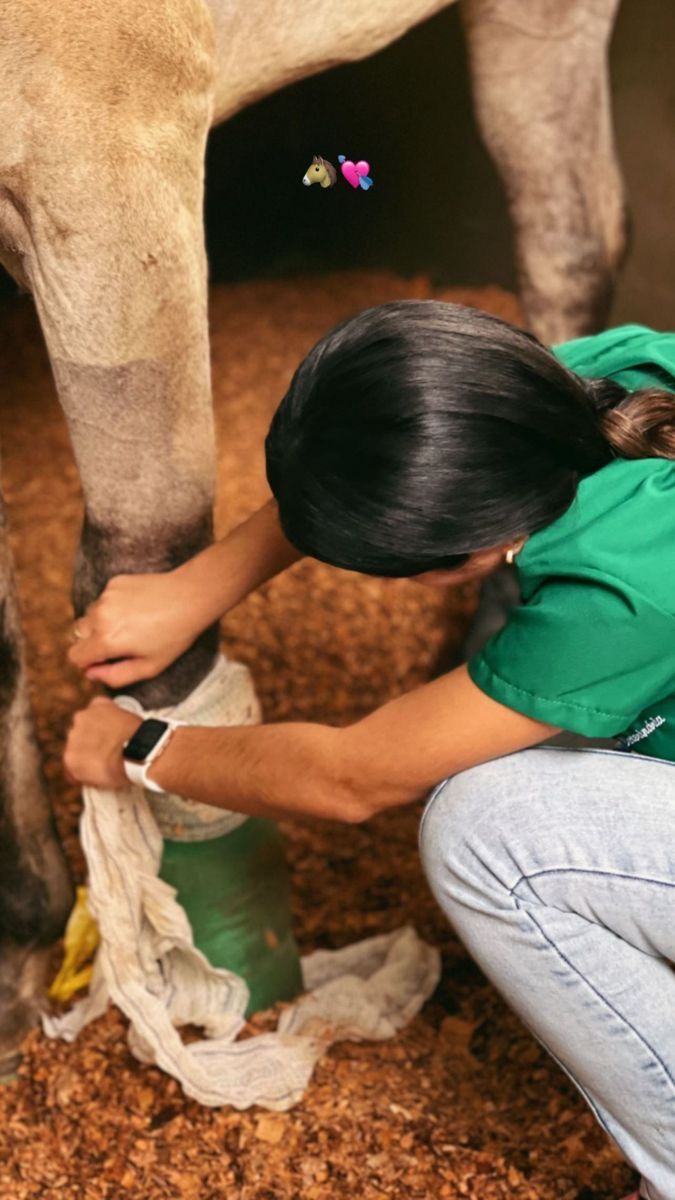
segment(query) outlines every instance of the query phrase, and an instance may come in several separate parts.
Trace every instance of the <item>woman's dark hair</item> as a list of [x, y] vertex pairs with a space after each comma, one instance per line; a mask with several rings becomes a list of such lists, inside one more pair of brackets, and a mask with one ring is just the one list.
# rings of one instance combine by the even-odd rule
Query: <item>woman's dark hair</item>
[[460, 565], [471, 552], [490, 548], [547, 526], [571, 506], [580, 480], [618, 457], [675, 457], [675, 395], [657, 389], [629, 393], [613, 380], [585, 380], [563, 366], [535, 337], [481, 311], [442, 302], [409, 300], [371, 308], [327, 333], [301, 363], [276, 413], [266, 441], [267, 472], [286, 536], [301, 552], [340, 567], [381, 576], [407, 576]]

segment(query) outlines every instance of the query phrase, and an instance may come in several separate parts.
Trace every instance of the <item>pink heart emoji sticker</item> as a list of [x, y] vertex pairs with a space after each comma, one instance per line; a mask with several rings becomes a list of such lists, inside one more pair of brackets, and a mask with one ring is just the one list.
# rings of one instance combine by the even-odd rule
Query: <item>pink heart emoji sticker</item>
[[360, 160], [355, 164], [350, 160], [346, 160], [341, 163], [341, 169], [344, 177], [353, 188], [359, 187], [359, 181], [360, 177], [368, 175], [370, 170], [369, 163], [364, 160]]

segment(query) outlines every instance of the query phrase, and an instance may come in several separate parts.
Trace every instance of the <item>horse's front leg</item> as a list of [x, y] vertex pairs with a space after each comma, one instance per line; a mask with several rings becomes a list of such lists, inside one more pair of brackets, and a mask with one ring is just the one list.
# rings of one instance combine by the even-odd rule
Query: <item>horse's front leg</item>
[[[148, 5], [111, 10], [104, 34], [68, 5], [57, 29], [31, 23], [35, 6], [25, 5], [0, 32], [0, 67], [8, 55], [7, 85], [0, 100], [0, 255], [33, 292], [81, 474], [86, 511], [73, 588], [80, 613], [115, 572], [164, 569], [199, 550], [211, 537], [214, 463], [206, 307], [206, 274], [202, 227], [203, 151], [211, 113], [213, 55], [211, 21], [198, 0], [178, 0], [156, 16]], [[69, 886], [51, 824], [31, 731], [10, 562], [0, 519], [0, 751], [0, 1070], [11, 1064], [23, 1035], [36, 1016], [44, 983], [46, 948], [58, 935], [70, 904]], [[144, 703], [170, 704], [189, 692], [212, 663], [218, 632], [213, 628], [164, 676], [137, 689]]]
[[[25, 194], [17, 199], [17, 217], [29, 213], [25, 266], [36, 301], [81, 478], [85, 513], [74, 578], [74, 608], [79, 615], [115, 573], [166, 570], [196, 553], [211, 540], [214, 481], [214, 443], [210, 388], [205, 258], [202, 220], [203, 156], [211, 112], [213, 53], [209, 15], [198, 5], [180, 3], [170, 15], [173, 26], [167, 30], [164, 17], [137, 14], [137, 23], [116, 43], [120, 60], [101, 64], [99, 48], [92, 45], [91, 77], [80, 55], [77, 102], [49, 95], [38, 120], [33, 119], [30, 167], [23, 175]], [[218, 642], [215, 626], [159, 678], [137, 685], [134, 692], [145, 705], [173, 704], [192, 690], [212, 664]]]
[[626, 220], [622, 183], [614, 147], [608, 74], [607, 47], [619, 0], [461, 0], [468, 41], [476, 109], [481, 130], [505, 186], [514, 227], [520, 288], [530, 325], [545, 342], [552, 343], [599, 329], [606, 319], [616, 277], [626, 246]]

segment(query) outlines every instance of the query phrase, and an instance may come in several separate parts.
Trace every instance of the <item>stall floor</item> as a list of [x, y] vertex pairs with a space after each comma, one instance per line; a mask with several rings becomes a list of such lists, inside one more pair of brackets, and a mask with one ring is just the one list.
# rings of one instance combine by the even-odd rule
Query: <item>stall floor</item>
[[[506, 1008], [443, 920], [422, 877], [416, 847], [419, 807], [391, 812], [360, 826], [283, 822], [294, 885], [295, 929], [302, 951], [336, 946], [410, 922], [443, 952], [443, 981], [421, 1014], [394, 1042], [336, 1045], [319, 1064], [304, 1101], [286, 1115], [202, 1108], [184, 1097], [174, 1079], [134, 1061], [126, 1047], [125, 1021], [115, 1009], [89, 1027], [73, 1046], [30, 1034], [19, 1079], [0, 1090], [0, 1200], [355, 1200], [498, 1200], [618, 1200], [633, 1180], [566, 1078]], [[303, 719], [344, 724], [444, 669], [457, 646], [474, 602], [472, 590], [438, 593], [406, 581], [379, 582], [306, 562], [254, 595], [223, 622], [223, 647], [253, 668], [267, 720]], [[0, 425], [4, 482], [26, 631], [28, 664], [38, 733], [59, 829], [76, 881], [84, 880], [84, 865], [77, 832], [80, 796], [64, 779], [59, 758], [71, 713], [91, 694], [66, 662], [70, 573], [82, 513], [77, 475], [32, 305], [27, 297], [8, 301], [0, 312]], [[515, 298], [497, 289], [434, 291], [425, 278], [403, 280], [384, 273], [348, 274], [218, 286], [211, 292], [211, 335], [219, 459], [217, 530], [221, 534], [265, 498], [262, 438], [298, 361], [331, 325], [369, 305], [398, 298], [438, 296], [479, 306], [518, 321]]]

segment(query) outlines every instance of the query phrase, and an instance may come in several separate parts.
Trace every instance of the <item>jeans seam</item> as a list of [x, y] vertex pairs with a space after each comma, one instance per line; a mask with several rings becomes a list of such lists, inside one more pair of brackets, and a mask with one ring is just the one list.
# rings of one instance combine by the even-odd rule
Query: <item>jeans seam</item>
[[533, 914], [524, 908], [518, 897], [514, 896], [516, 907], [528, 917], [554, 952], [568, 967], [589, 989], [617, 1018], [621, 1023], [631, 1031], [640, 1043], [652, 1056], [654, 1060], [659, 1066], [675, 1093], [675, 1081], [667, 1066], [650, 1043], [635, 1027], [592, 983], [570, 960], [547, 934]]
[[666, 888], [675, 888], [675, 882], [632, 874], [595, 868], [565, 867], [557, 867], [544, 869], [528, 874], [522, 874], [509, 890], [510, 894], [517, 900], [520, 899], [514, 894], [521, 883], [551, 875], [573, 874], [599, 876], [604, 878], [628, 880], [632, 882], [651, 884]]

